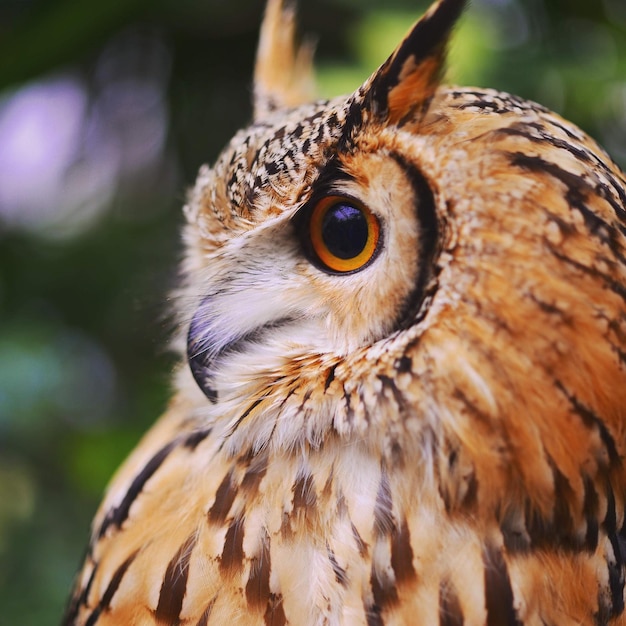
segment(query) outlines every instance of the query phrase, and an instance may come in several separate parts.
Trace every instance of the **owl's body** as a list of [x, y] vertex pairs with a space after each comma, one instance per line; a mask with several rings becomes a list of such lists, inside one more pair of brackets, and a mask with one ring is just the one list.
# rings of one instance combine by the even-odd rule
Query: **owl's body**
[[[464, 2], [442, 0], [422, 19], [385, 65], [350, 98], [298, 105], [305, 79], [306, 54], [293, 55], [291, 14], [273, 0], [268, 8], [257, 66], [255, 123], [234, 138], [213, 169], [203, 169], [187, 206], [185, 284], [181, 289], [181, 326], [188, 352], [171, 406], [118, 472], [94, 521], [92, 542], [66, 618], [66, 624], [297, 625], [514, 625], [624, 624], [626, 443], [626, 179], [605, 153], [576, 127], [539, 106], [495, 91], [436, 86], [446, 38]], [[344, 230], [342, 218], [359, 213], [357, 228]], [[350, 240], [336, 242], [333, 228]]]

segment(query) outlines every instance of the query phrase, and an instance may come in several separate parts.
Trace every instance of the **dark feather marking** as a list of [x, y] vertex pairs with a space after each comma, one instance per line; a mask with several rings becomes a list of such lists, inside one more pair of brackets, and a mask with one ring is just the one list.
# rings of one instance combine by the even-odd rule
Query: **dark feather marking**
[[256, 455], [250, 463], [250, 465], [241, 482], [241, 488], [249, 496], [257, 493], [259, 486], [267, 471], [268, 461], [268, 457], [266, 453]]
[[[566, 134], [569, 138], [574, 140], [580, 142], [583, 137], [580, 133], [573, 132], [570, 128], [554, 119], [550, 119], [550, 124], [555, 127], [559, 129]], [[542, 110], [546, 113], [546, 108]]]
[[260, 609], [267, 606], [270, 600], [271, 595], [269, 586], [271, 567], [270, 544], [270, 538], [266, 530], [265, 534], [261, 541], [261, 551], [259, 555], [252, 558], [251, 562], [250, 573], [246, 586], [246, 597], [248, 605], [254, 609]]
[[92, 612], [89, 617], [85, 622], [85, 626], [94, 626], [97, 622], [101, 614], [102, 610], [99, 605], [92, 611]]
[[94, 563], [92, 570], [87, 583], [81, 593], [79, 599], [79, 604], [85, 604], [89, 595], [97, 571], [100, 563]]
[[533, 507], [528, 498], [525, 503], [525, 519], [527, 532], [531, 540], [531, 544], [533, 548], [538, 548], [550, 545], [554, 540], [555, 532], [552, 522], [543, 517], [541, 513]]
[[233, 483], [233, 474], [231, 469], [224, 477], [216, 492], [215, 500], [211, 508], [208, 512], [208, 520], [212, 523], [217, 524], [221, 524], [225, 521], [237, 494], [237, 485]]
[[[334, 463], [331, 466], [330, 471], [321, 492], [320, 497], [324, 502], [328, 502], [332, 497], [335, 485], [335, 468]], [[340, 490], [336, 497], [336, 507], [337, 515], [341, 518], [346, 514], [347, 510], [345, 503], [345, 498], [343, 494]]]
[[574, 144], [560, 138], [556, 137], [546, 130], [546, 126], [538, 122], [514, 122], [511, 126], [493, 131], [494, 134], [500, 136], [517, 136], [528, 140], [533, 143], [548, 144], [568, 152], [573, 155], [576, 159], [589, 164], [592, 161], [598, 165], [603, 166], [602, 162], [588, 150], [577, 145], [579, 140]]
[[123, 578], [139, 551], [136, 550], [119, 566], [113, 575], [108, 585], [97, 606], [86, 621], [84, 626], [94, 626], [102, 613], [107, 611], [113, 598], [119, 587]]
[[[626, 193], [619, 182], [612, 173], [605, 168], [603, 173], [609, 181], [609, 184], [605, 184], [603, 181], [599, 181], [595, 188], [596, 193], [611, 205], [616, 214], [621, 221], [617, 226], [622, 234], [626, 236]], [[612, 192], [615, 192], [620, 200], [615, 199]]]
[[[269, 176], [273, 176], [283, 169], [282, 162], [268, 161], [264, 165], [267, 172]], [[284, 126], [274, 135], [274, 139], [280, 139], [284, 134]]]
[[[626, 561], [626, 517], [622, 517], [622, 525], [617, 531], [617, 535], [621, 548], [621, 554], [624, 555]], [[615, 507], [615, 498], [612, 487], [611, 482], [607, 482], [607, 492], [611, 497]], [[622, 498], [624, 494], [622, 490]], [[617, 517], [616, 513], [614, 517]]]
[[594, 550], [597, 543], [598, 534], [597, 507], [597, 496], [591, 484], [585, 487], [585, 502], [583, 512], [586, 517], [587, 530], [582, 538], [571, 511], [577, 507], [577, 497], [568, 480], [559, 469], [553, 459], [548, 456], [547, 460], [552, 470], [555, 496], [552, 517], [548, 520], [527, 501], [525, 509], [525, 519], [526, 529], [531, 541], [530, 547], [521, 535], [514, 528], [512, 533], [503, 531], [506, 546], [509, 551], [514, 552], [526, 551], [530, 548], [558, 547], [562, 550], [578, 552], [582, 549]]
[[293, 511], [295, 515], [300, 509], [305, 510], [316, 507], [317, 499], [313, 478], [311, 474], [306, 474], [297, 480], [292, 489], [294, 495], [293, 498]]
[[622, 284], [608, 275], [600, 271], [594, 267], [590, 267], [573, 259], [562, 253], [557, 249], [550, 246], [549, 242], [546, 241], [546, 245], [550, 248], [552, 254], [558, 259], [580, 271], [596, 279], [600, 279], [608, 288], [622, 299], [626, 304], [626, 286]]
[[405, 373], [410, 373], [412, 369], [412, 361], [411, 357], [405, 355], [397, 359], [394, 363], [394, 367], [396, 371], [400, 374]]
[[349, 393], [347, 393], [344, 385], [343, 390], [343, 396], [345, 404], [346, 415], [346, 419], [348, 424], [352, 424], [354, 421], [354, 410], [351, 404], [351, 397]]
[[234, 425], [231, 428], [229, 434], [231, 435], [238, 429], [241, 424], [250, 414], [258, 405], [266, 399], [267, 395], [265, 395], [252, 402], [248, 407], [243, 413], [236, 421]]
[[[453, 91], [449, 94], [456, 100], [460, 99], [462, 102], [455, 107], [461, 110], [470, 109], [476, 109], [503, 115], [513, 114], [519, 119], [519, 113], [515, 110], [549, 113], [548, 109], [536, 103], [532, 103], [517, 96], [503, 92], [498, 92], [494, 94], [489, 94], [489, 99], [485, 99], [485, 93], [480, 91], [475, 91], [467, 89], [457, 91]], [[468, 96], [473, 96], [473, 100], [468, 101]]]
[[477, 419], [482, 423], [491, 426], [491, 418], [478, 407], [465, 393], [461, 388], [456, 388], [453, 392], [453, 397], [461, 401], [466, 407], [471, 415]]
[[337, 563], [336, 557], [334, 553], [327, 543], [327, 552], [330, 563], [334, 573], [336, 582], [342, 586], [346, 588], [348, 582], [347, 571]]
[[[433, 466], [435, 481], [437, 486], [438, 492], [444, 504], [445, 509], [446, 513], [450, 513], [451, 498], [449, 492], [448, 485], [444, 483], [441, 464], [439, 462], [435, 462]], [[440, 445], [438, 445], [435, 452], [439, 452]], [[433, 458], [438, 458], [435, 454]]]
[[464, 622], [464, 617], [457, 593], [451, 581], [442, 580], [439, 590], [439, 626], [463, 626]]
[[369, 607], [366, 605], [364, 605], [365, 613], [366, 614], [367, 626], [384, 626], [384, 622], [381, 615], [379, 607], [375, 606], [373, 607]]
[[119, 529], [128, 517], [130, 508], [133, 503], [143, 489], [148, 480], [151, 478], [178, 443], [178, 441], [172, 441], [159, 450], [146, 464], [133, 480], [122, 500], [118, 506], [108, 511], [103, 521], [98, 534], [101, 539], [106, 532], [110, 525], [114, 525]]
[[155, 617], [159, 622], [173, 626], [180, 623], [180, 614], [186, 592], [190, 559], [197, 540], [195, 532], [183, 543], [168, 564], [161, 587]]
[[618, 357], [619, 361], [621, 362], [622, 366], [626, 367], [626, 351], [622, 350], [617, 346], [611, 343], [611, 349], [615, 352]]
[[[371, 569], [370, 584], [374, 602], [374, 606], [366, 607], [368, 611], [368, 624], [382, 624], [382, 613], [385, 607], [394, 604], [398, 598], [394, 580], [388, 578], [385, 571], [377, 572], [376, 564], [373, 560]], [[381, 469], [381, 476], [374, 509], [374, 531], [376, 536], [380, 538], [387, 534], [392, 535], [397, 532], [392, 510], [393, 506], [389, 479], [384, 465]], [[407, 563], [396, 563], [401, 572]], [[374, 621], [370, 622], [370, 612]]]
[[435, 294], [428, 291], [429, 284], [436, 273], [435, 260], [440, 244], [440, 235], [435, 202], [433, 192], [424, 175], [401, 155], [397, 153], [389, 154], [403, 171], [409, 180], [414, 196], [415, 210], [419, 225], [420, 241], [419, 240], [420, 252], [415, 270], [415, 276], [414, 287], [406, 298], [397, 317], [396, 326], [400, 330], [413, 325], [426, 314], [423, 310], [428, 294], [431, 298]]
[[469, 475], [465, 477], [467, 485], [465, 495], [463, 496], [462, 505], [466, 510], [474, 510], [478, 503], [478, 492], [479, 484], [474, 469]]
[[87, 583], [79, 593], [75, 592], [68, 604], [62, 624], [65, 626], [72, 626], [77, 618], [80, 607], [85, 605], [98, 567], [98, 563], [94, 563]]
[[356, 96], [352, 98], [347, 110], [343, 130], [341, 136], [337, 142], [336, 150], [338, 154], [348, 152], [353, 149], [355, 137], [363, 127], [365, 113], [365, 109], [363, 101], [364, 92], [362, 87], [357, 92]]
[[364, 421], [365, 419], [366, 424], [370, 424], [371, 420], [370, 413], [370, 409], [368, 408], [368, 404], [365, 398], [365, 390], [363, 386], [359, 386], [357, 393], [359, 402], [358, 401], [358, 405], [361, 409], [363, 413]]
[[609, 535], [617, 532], [617, 519], [615, 495], [609, 483], [606, 490], [607, 504], [607, 511], [604, 519], [602, 523], [603, 530]]
[[325, 381], [324, 387], [324, 391], [326, 392], [332, 383], [335, 378], [335, 372], [337, 365], [336, 363], [335, 365], [334, 365], [328, 369]]
[[616, 443], [603, 420], [588, 407], [578, 400], [575, 394], [570, 394], [564, 384], [559, 380], [555, 378], [555, 385], [565, 396], [568, 400], [573, 410], [582, 420], [585, 426], [589, 429], [597, 428], [599, 432], [601, 439], [608, 453], [611, 465], [618, 464], [620, 461]]
[[577, 543], [576, 530], [570, 507], [570, 503], [575, 501], [576, 496], [568, 480], [562, 473], [551, 458], [547, 458], [552, 470], [555, 498], [553, 513], [553, 519], [551, 525], [554, 531], [553, 541], [564, 547], [577, 548]]
[[[528, 123], [516, 122], [511, 127], [494, 131], [497, 134], [522, 136], [532, 142], [544, 144], [548, 143], [559, 149], [565, 150], [581, 161], [587, 163], [592, 162], [602, 170], [604, 176], [609, 180], [608, 184], [601, 180], [596, 180], [593, 187], [589, 183], [589, 190], [605, 200], [612, 208], [616, 215], [622, 222], [626, 224], [626, 193], [621, 185], [603, 161], [591, 151], [578, 145], [581, 138], [574, 135], [562, 125], [550, 119], [550, 124], [564, 132], [571, 139], [575, 139], [576, 145], [556, 137], [545, 131], [545, 127], [539, 123]], [[618, 226], [622, 233], [626, 234], [625, 228]]]
[[305, 424], [308, 420], [307, 418], [308, 414], [307, 410], [308, 411], [305, 407], [305, 405], [311, 397], [312, 393], [312, 389], [307, 389], [303, 395], [299, 405], [297, 409], [297, 414], [304, 415], [305, 417]]
[[394, 605], [398, 600], [397, 590], [394, 581], [385, 577], [379, 576], [376, 571], [375, 563], [372, 563], [372, 567], [370, 579], [370, 583], [375, 606], [369, 608], [382, 616], [382, 612], [386, 607]]
[[486, 626], [518, 626], [520, 623], [517, 618], [514, 606], [514, 598], [506, 563], [499, 548], [486, 544], [483, 551], [485, 597], [485, 604], [487, 612], [487, 619]]
[[615, 617], [623, 613], [624, 607], [625, 567], [624, 560], [624, 556], [622, 543], [615, 532], [608, 537], [613, 548], [615, 559], [607, 561], [608, 572], [609, 576], [609, 585], [612, 601], [611, 616]]
[[395, 574], [396, 582], [401, 585], [404, 581], [415, 580], [416, 574], [413, 564], [413, 552], [410, 540], [410, 532], [408, 527], [406, 518], [404, 518], [400, 526], [399, 530], [393, 530], [391, 538], [391, 564]]
[[[394, 403], [400, 415], [403, 416], [407, 414], [407, 400], [399, 389], [393, 379], [384, 375], [378, 375], [378, 379], [381, 383], [381, 390], [380, 394], [384, 399], [391, 400], [385, 392], [387, 390], [390, 392]], [[404, 455], [402, 446], [395, 438], [391, 437], [385, 451], [385, 459], [391, 467], [396, 468], [404, 466]], [[361, 398], [363, 403], [366, 404], [365, 400]], [[369, 424], [369, 413], [367, 419]]]
[[243, 542], [245, 528], [243, 518], [238, 517], [232, 521], [227, 531], [224, 542], [224, 546], [220, 561], [220, 570], [225, 573], [227, 572], [238, 571], [242, 568], [244, 559]]
[[270, 594], [270, 598], [268, 602], [267, 608], [264, 616], [265, 626], [286, 626], [287, 622], [283, 607], [283, 602], [282, 595], [278, 594]]
[[470, 109], [477, 109], [488, 113], [501, 114], [505, 114], [510, 113], [510, 109], [507, 103], [497, 99], [491, 100], [479, 99], [478, 97], [477, 99], [461, 103], [457, 108], [461, 110]]
[[194, 431], [187, 436], [184, 442], [184, 447], [188, 448], [193, 452], [199, 444], [211, 434], [212, 430], [211, 428], [202, 430]]
[[[293, 216], [292, 221], [298, 234], [302, 237], [308, 234], [308, 221], [311, 213], [320, 200], [334, 192], [338, 182], [350, 182], [354, 181], [354, 177], [344, 169], [344, 165], [335, 152], [319, 171], [318, 175], [313, 184], [312, 191], [309, 198], [304, 206]], [[306, 252], [310, 253], [310, 243], [303, 241], [303, 246]]]
[[[526, 553], [530, 548], [530, 533], [528, 528], [525, 528], [526, 532], [521, 528], [517, 516], [519, 511], [512, 509], [503, 513], [500, 522], [500, 529], [502, 533], [504, 545], [508, 553]], [[527, 523], [527, 520], [523, 520]]]
[[611, 333], [617, 338], [618, 344], [622, 345], [626, 343], [626, 310], [614, 319], [603, 315], [598, 316], [602, 319], [607, 322]]
[[208, 626], [208, 622], [217, 598], [216, 595], [209, 603], [195, 626]]
[[540, 309], [540, 310], [549, 315], [553, 315], [559, 318], [559, 321], [567, 325], [571, 325], [572, 321], [571, 316], [555, 305], [551, 303], [543, 301], [533, 293], [529, 291], [528, 296]]
[[386, 470], [382, 467], [381, 476], [374, 508], [374, 529], [377, 536], [381, 536], [390, 533], [395, 530], [395, 523], [393, 517], [392, 509], [393, 505], [389, 480]]
[[368, 546], [366, 542], [362, 538], [360, 534], [357, 529], [351, 521], [351, 527], [353, 536], [357, 545], [359, 551], [359, 555], [363, 558], [366, 558], [368, 554]]
[[584, 497], [583, 512], [586, 520], [587, 526], [585, 541], [587, 549], [593, 552], [597, 549], [599, 534], [599, 498], [594, 485], [589, 476], [584, 476]]
[[384, 622], [381, 615], [380, 608], [376, 606], [370, 607], [364, 601], [364, 609], [366, 617], [367, 622], [367, 626], [384, 626]]
[[395, 383], [394, 379], [389, 377], [385, 375], [379, 374], [378, 379], [381, 383], [383, 392], [386, 389], [390, 390], [396, 404], [401, 411], [406, 405], [406, 400], [400, 391]]
[[520, 152], [510, 153], [511, 164], [531, 172], [546, 174], [560, 181], [566, 188], [566, 199], [568, 204], [579, 211], [583, 218], [588, 232], [610, 248], [614, 255], [622, 261], [626, 263], [626, 257], [620, 252], [617, 237], [617, 229], [611, 224], [605, 221], [586, 204], [587, 197], [597, 193], [596, 188], [581, 176], [563, 169], [555, 163], [547, 161], [539, 156], [529, 155]]
[[609, 587], [611, 595], [612, 605], [610, 609], [607, 613], [614, 617], [620, 615], [624, 610], [625, 565], [625, 543], [620, 530], [619, 534], [617, 528], [617, 518], [615, 497], [611, 485], [607, 479], [606, 497], [607, 495], [607, 512], [604, 520], [602, 526], [611, 544], [614, 554], [614, 560], [607, 560], [607, 564], [609, 579]]

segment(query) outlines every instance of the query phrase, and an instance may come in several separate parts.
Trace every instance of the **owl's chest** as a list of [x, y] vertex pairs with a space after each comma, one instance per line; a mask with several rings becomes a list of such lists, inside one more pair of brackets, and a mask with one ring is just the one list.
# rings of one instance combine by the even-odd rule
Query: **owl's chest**
[[[414, 479], [422, 473], [418, 467], [411, 469], [412, 479], [404, 480], [386, 468], [382, 461], [353, 444], [325, 454], [274, 458], [254, 457], [247, 466], [235, 462], [224, 474], [200, 523], [194, 552], [203, 565], [195, 568], [212, 576], [199, 576], [187, 583], [200, 595], [216, 599], [212, 609], [217, 624], [237, 618], [244, 624], [270, 623], [309, 624], [380, 624], [437, 623], [440, 600], [440, 557], [452, 547], [442, 545], [451, 541], [449, 525], [442, 524], [443, 500], [436, 494], [430, 493], [426, 481]], [[473, 563], [470, 554], [461, 567], [464, 576], [470, 577], [474, 566], [482, 567], [482, 561]], [[453, 540], [458, 554], [468, 552], [462, 545], [467, 537], [462, 532]]]
[[[277, 455], [268, 451], [228, 457], [209, 436], [202, 442], [190, 437], [158, 451], [118, 480], [122, 500], [114, 504], [116, 483], [85, 570], [85, 616], [99, 610], [101, 624], [277, 624], [347, 626], [430, 624], [515, 624], [517, 620], [544, 619], [546, 624], [591, 623], [610, 591], [610, 560], [615, 560], [612, 544], [602, 532], [596, 546], [579, 553], [544, 544], [540, 550], [515, 553], [506, 545], [498, 519], [451, 509], [450, 486], [444, 492], [426, 453], [396, 466], [358, 443], [336, 442], [321, 450]], [[574, 603], [572, 595], [584, 587], [600, 591]]]

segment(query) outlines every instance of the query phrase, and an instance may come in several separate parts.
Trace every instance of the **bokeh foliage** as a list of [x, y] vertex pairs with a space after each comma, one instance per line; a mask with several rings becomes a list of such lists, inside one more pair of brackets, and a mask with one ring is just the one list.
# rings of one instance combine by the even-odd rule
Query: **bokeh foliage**
[[[174, 358], [166, 351], [170, 328], [168, 292], [176, 280], [181, 204], [200, 164], [213, 161], [222, 145], [250, 116], [250, 76], [262, 6], [259, 0], [110, 0], [93, 4], [79, 0], [0, 0], [0, 607], [0, 624], [53, 624], [59, 621], [69, 586], [84, 549], [90, 520], [109, 476], [166, 405]], [[599, 139], [623, 166], [626, 162], [626, 6], [622, 0], [475, 0], [456, 36], [451, 54], [451, 76], [455, 82], [500, 88], [540, 102], [562, 113]], [[427, 3], [414, 0], [300, 0], [302, 30], [317, 37], [321, 93], [331, 95], [354, 88], [383, 60]], [[48, 146], [40, 135], [56, 124], [70, 129], [80, 115], [72, 141], [78, 153], [68, 157], [56, 144]], [[42, 149], [40, 169], [23, 170], [19, 180], [10, 168]], [[60, 177], [61, 186], [41, 182], [51, 171]], [[54, 98], [61, 98], [53, 119], [47, 119]], [[52, 189], [43, 199], [36, 191]]]

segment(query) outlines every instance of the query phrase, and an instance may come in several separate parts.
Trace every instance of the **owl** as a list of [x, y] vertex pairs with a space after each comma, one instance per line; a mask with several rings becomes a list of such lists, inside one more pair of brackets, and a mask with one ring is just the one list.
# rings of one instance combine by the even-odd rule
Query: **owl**
[[253, 123], [236, 134], [212, 168], [203, 166], [185, 207], [183, 279], [177, 295], [179, 325], [175, 342], [181, 354], [172, 403], [113, 478], [93, 524], [91, 541], [65, 616], [65, 625], [415, 626], [548, 626], [625, 624], [626, 476], [626, 179], [615, 163], [583, 131], [537, 104], [494, 90], [441, 86], [447, 40], [466, 2], [440, 0], [421, 18], [385, 63], [352, 95], [321, 101], [310, 100], [311, 52], [294, 44], [294, 9], [280, 0], [268, 0], [255, 69]]

